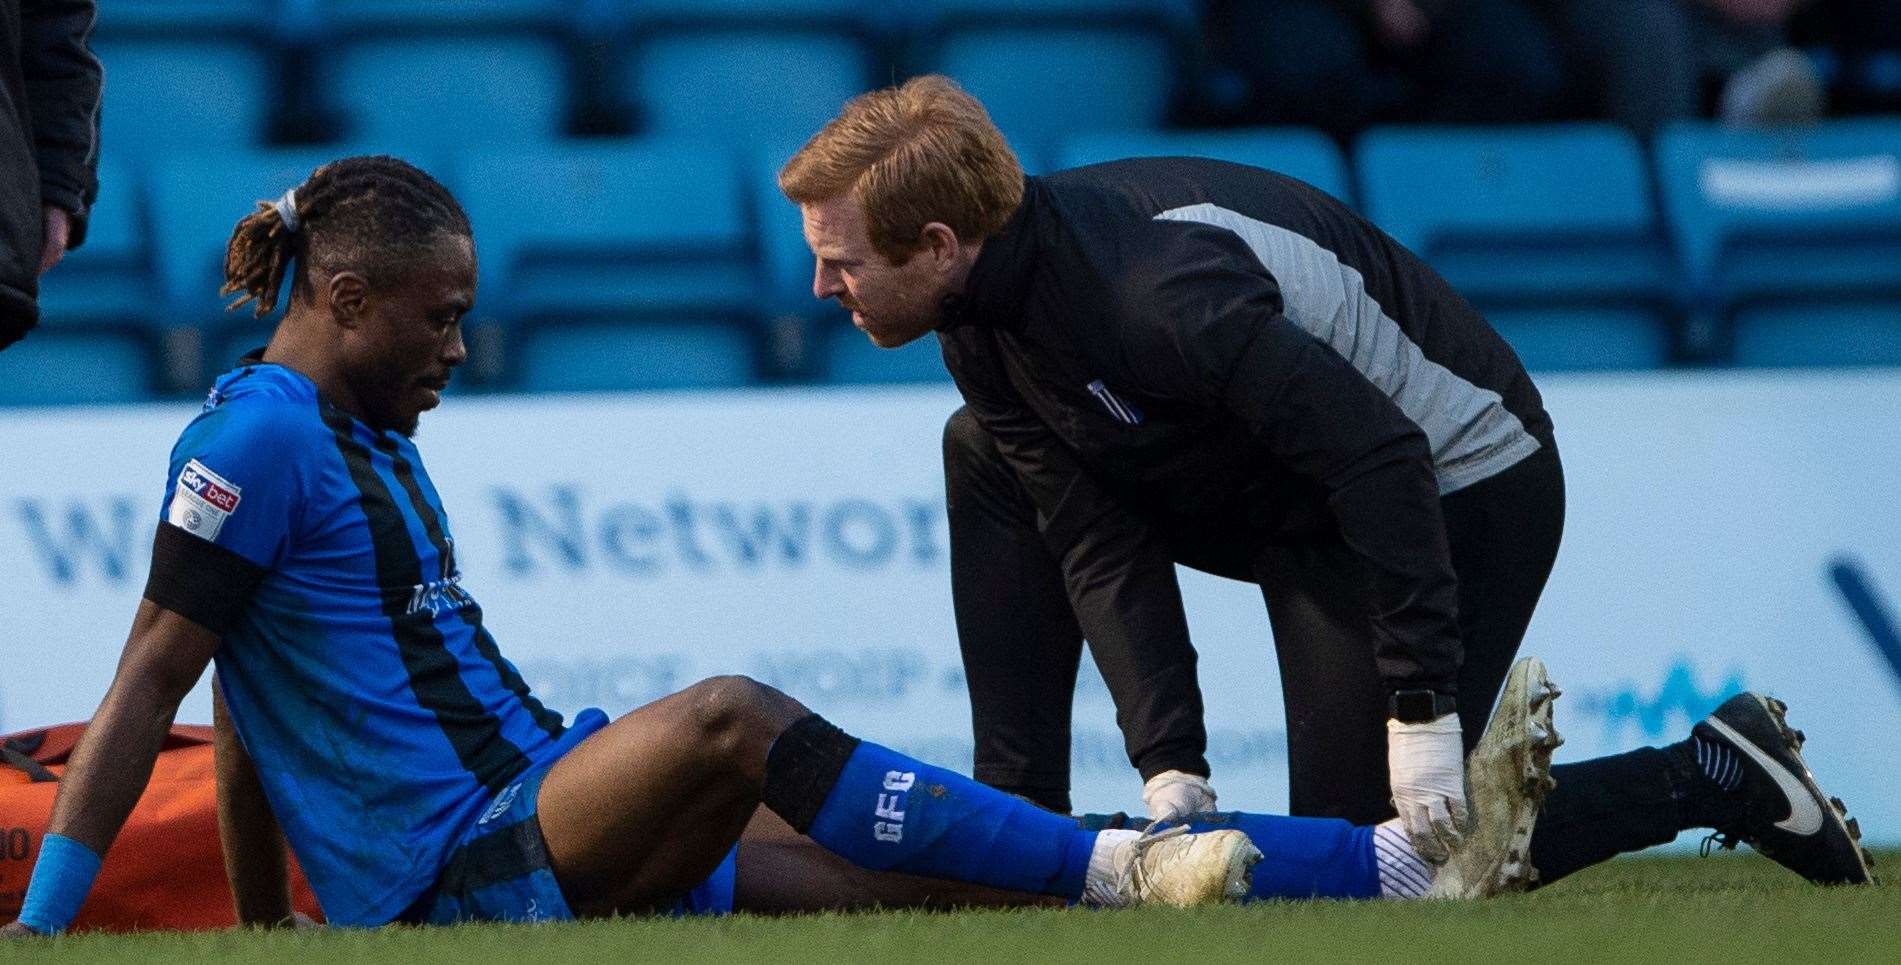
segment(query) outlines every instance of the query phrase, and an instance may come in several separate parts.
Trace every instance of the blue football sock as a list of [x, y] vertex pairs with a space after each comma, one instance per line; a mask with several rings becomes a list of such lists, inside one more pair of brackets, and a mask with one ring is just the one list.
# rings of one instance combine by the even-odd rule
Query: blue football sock
[[[862, 867], [947, 879], [1001, 889], [1077, 899], [1081, 896], [1096, 832], [1081, 830], [1073, 818], [1059, 815], [959, 775], [868, 742], [855, 742], [814, 716], [788, 729], [769, 755], [765, 803], [822, 846]], [[825, 758], [843, 759], [842, 768], [824, 765]]]
[[868, 742], [858, 745], [807, 834], [820, 844], [863, 867], [956, 880], [1008, 890], [1079, 898], [1096, 834], [1079, 830], [1074, 821], [964, 777]]
[[1344, 820], [1265, 815], [1242, 812], [1220, 812], [1193, 816], [1189, 822], [1191, 833], [1234, 828], [1243, 831], [1262, 852], [1264, 858], [1253, 867], [1252, 886], [1247, 900], [1327, 898], [1378, 898], [1381, 892], [1371, 827], [1355, 826]]

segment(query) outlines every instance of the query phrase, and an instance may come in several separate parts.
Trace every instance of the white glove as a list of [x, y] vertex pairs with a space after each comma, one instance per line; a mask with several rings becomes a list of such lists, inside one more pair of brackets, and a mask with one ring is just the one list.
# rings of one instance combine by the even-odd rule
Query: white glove
[[1177, 770], [1167, 770], [1152, 777], [1144, 784], [1143, 799], [1150, 818], [1154, 821], [1164, 821], [1177, 817], [1214, 811], [1217, 794], [1207, 778]]
[[1456, 714], [1449, 714], [1425, 723], [1387, 722], [1389, 741], [1389, 774], [1393, 805], [1418, 855], [1433, 864], [1444, 863], [1459, 843], [1469, 818], [1464, 781], [1464, 757], [1460, 722]]

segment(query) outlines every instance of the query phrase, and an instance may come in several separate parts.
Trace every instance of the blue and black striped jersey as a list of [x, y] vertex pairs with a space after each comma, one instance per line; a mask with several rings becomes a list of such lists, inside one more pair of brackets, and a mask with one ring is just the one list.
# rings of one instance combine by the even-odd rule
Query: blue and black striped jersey
[[395, 432], [374, 430], [328, 403], [304, 375], [277, 365], [252, 363], [219, 378], [203, 412], [185, 429], [173, 450], [163, 524], [210, 542], [257, 568], [254, 590], [224, 637], [214, 659], [222, 694], [280, 823], [331, 923], [352, 925], [386, 924], [432, 885], [449, 849], [499, 789], [554, 753], [564, 722], [536, 701], [483, 625], [481, 609], [460, 582], [447, 515], [412, 442]]

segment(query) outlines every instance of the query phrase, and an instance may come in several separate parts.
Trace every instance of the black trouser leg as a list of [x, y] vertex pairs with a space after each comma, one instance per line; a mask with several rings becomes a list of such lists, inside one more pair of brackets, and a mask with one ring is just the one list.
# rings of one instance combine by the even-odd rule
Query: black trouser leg
[[1556, 559], [1563, 529], [1564, 491], [1562, 470], [1556, 448], [1547, 439], [1543, 448], [1502, 473], [1445, 497], [1441, 502], [1451, 558], [1459, 584], [1459, 625], [1465, 653], [1459, 676], [1459, 707], [1463, 733], [1468, 753], [1483, 733]]
[[1073, 695], [1083, 639], [1069, 602], [1059, 565], [1038, 531], [1031, 501], [983, 428], [962, 408], [946, 425], [944, 446], [954, 611], [971, 702], [976, 739], [974, 775], [978, 780], [1060, 812], [1070, 811], [1069, 774]]
[[[1478, 736], [1531, 617], [1531, 611], [1555, 559], [1562, 523], [1563, 486], [1555, 448], [1548, 447], [1495, 479], [1503, 483], [1516, 472], [1519, 494], [1511, 500], [1492, 498], [1464, 500], [1462, 492], [1445, 499], [1448, 531], [1461, 585], [1461, 624], [1466, 640], [1466, 662], [1461, 673], [1462, 722], [1469, 742]], [[1667, 751], [1651, 748], [1552, 768], [1558, 786], [1545, 801], [1532, 841], [1532, 862], [1545, 884], [1614, 855], [1668, 842], [1685, 826], [1683, 801], [1691, 785], [1683, 762]], [[1545, 509], [1504, 515], [1499, 511], [1535, 506]], [[1467, 702], [1484, 685], [1483, 702]], [[1489, 480], [1469, 490], [1482, 497]], [[1560, 733], [1565, 704], [1557, 704]], [[1475, 540], [1473, 533], [1493, 534]]]
[[[1562, 526], [1563, 487], [1556, 451], [1549, 446], [1506, 473], [1446, 498], [1444, 506], [1454, 563], [1460, 579], [1461, 630], [1467, 646], [1460, 693], [1462, 723], [1469, 746], [1482, 733], [1489, 711], [1518, 648], [1555, 557]], [[1685, 825], [1683, 800], [1691, 784], [1683, 762], [1666, 750], [1647, 749], [1552, 768], [1557, 786], [1546, 801], [1532, 841], [1532, 862], [1544, 884], [1623, 852], [1669, 842]], [[1485, 491], [1495, 481], [1516, 490], [1512, 495]], [[1560, 732], [1565, 704], [1557, 705]]]
[[1258, 579], [1268, 608], [1284, 696], [1289, 776], [1289, 813], [1296, 816], [1341, 818], [1357, 824], [1374, 824], [1391, 817], [1385, 726], [1388, 699], [1375, 665], [1371, 626], [1360, 591], [1359, 563], [1342, 545], [1331, 544], [1270, 548], [1261, 554]]
[[1694, 780], [1693, 763], [1665, 748], [1643, 748], [1626, 753], [1552, 768], [1558, 786], [1552, 791], [1535, 825], [1531, 847], [1532, 863], [1538, 873], [1538, 885], [1546, 885], [1576, 871], [1624, 853], [1670, 842], [1682, 830], [1695, 826], [1688, 800]]
[[[1338, 817], [1366, 825], [1392, 817], [1388, 784], [1385, 688], [1376, 671], [1371, 623], [1365, 609], [1360, 563], [1342, 543], [1325, 544], [1270, 548], [1259, 555], [1256, 570], [1272, 621], [1287, 713], [1291, 813], [1302, 816]], [[1452, 561], [1459, 581], [1460, 624], [1465, 653], [1458, 681], [1461, 723], [1468, 752], [1480, 737], [1555, 559], [1563, 521], [1563, 476], [1554, 446], [1546, 447], [1502, 473], [1446, 497], [1441, 503]]]

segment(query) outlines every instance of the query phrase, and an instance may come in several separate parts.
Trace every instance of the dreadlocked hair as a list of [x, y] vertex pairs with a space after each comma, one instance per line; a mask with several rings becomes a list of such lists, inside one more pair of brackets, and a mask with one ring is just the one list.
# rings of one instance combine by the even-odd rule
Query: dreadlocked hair
[[256, 318], [274, 311], [285, 276], [291, 275], [293, 298], [308, 282], [291, 267], [313, 265], [326, 271], [359, 270], [373, 285], [389, 281], [412, 261], [417, 247], [431, 243], [441, 234], [472, 235], [467, 215], [446, 188], [425, 172], [400, 159], [381, 155], [344, 158], [319, 167], [295, 191], [296, 231], [288, 230], [273, 201], [263, 201], [237, 224], [226, 249], [222, 296], [237, 295], [226, 310], [252, 302]]

